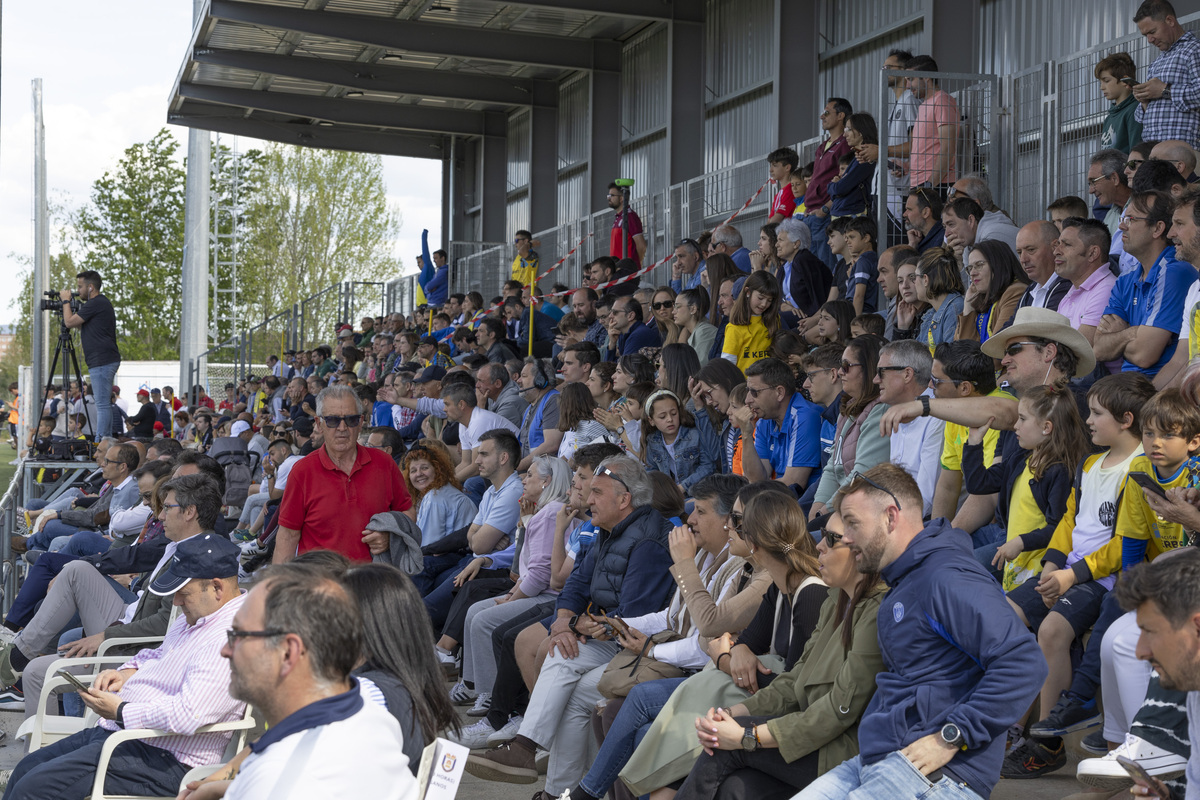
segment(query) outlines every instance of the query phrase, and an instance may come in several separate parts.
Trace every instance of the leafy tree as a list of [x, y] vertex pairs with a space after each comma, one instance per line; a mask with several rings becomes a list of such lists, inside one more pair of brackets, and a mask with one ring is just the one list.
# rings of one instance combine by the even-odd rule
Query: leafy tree
[[176, 156], [180, 143], [164, 128], [149, 141], [128, 147], [116, 167], [94, 182], [89, 204], [74, 214], [74, 227], [82, 252], [79, 270], [96, 269], [104, 278], [103, 292], [115, 306], [119, 343], [124, 360], [178, 358], [181, 305], [181, 270], [183, 254], [185, 168]]

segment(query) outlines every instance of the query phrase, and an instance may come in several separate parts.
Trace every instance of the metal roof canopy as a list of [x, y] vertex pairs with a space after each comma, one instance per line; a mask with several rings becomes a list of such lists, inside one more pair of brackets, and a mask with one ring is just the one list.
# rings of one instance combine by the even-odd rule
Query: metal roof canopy
[[447, 137], [504, 137], [507, 111], [515, 106], [556, 107], [559, 80], [580, 70], [620, 72], [621, 42], [655, 21], [703, 21], [703, 0], [296, 0], [210, 0], [198, 21], [169, 102], [168, 123], [292, 144], [416, 157], [440, 158], [448, 152]]

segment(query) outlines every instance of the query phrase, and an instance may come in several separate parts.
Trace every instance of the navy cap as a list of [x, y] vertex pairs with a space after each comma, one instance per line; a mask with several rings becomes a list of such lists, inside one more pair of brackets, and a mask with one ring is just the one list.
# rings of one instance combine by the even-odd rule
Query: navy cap
[[426, 368], [416, 377], [411, 381], [415, 384], [424, 384], [436, 380], [442, 380], [446, 374], [446, 370], [440, 366], [434, 365]]
[[421, 337], [418, 344], [425, 345], [430, 345], [436, 347], [440, 344], [439, 340], [435, 337], [429, 334], [425, 334], [427, 335]]
[[148, 590], [155, 595], [164, 596], [173, 594], [193, 579], [231, 578], [238, 575], [240, 549], [228, 539], [211, 533], [205, 533], [187, 539], [179, 543], [169, 564], [153, 579]]
[[301, 416], [292, 422], [292, 430], [306, 437], [313, 435], [314, 425], [312, 418], [305, 416]]

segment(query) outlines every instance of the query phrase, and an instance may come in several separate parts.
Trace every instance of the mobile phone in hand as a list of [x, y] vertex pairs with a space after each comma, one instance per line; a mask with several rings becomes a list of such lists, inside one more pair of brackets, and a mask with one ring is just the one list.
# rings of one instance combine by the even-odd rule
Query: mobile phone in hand
[[1133, 481], [1143, 488], [1149, 491], [1162, 499], [1166, 500], [1167, 496], [1165, 491], [1157, 481], [1148, 474], [1139, 472], [1131, 472], [1130, 477]]
[[1131, 88], [1137, 84], [1136, 78], [1129, 77], [1125, 77], [1120, 79], [1120, 81]]
[[1154, 791], [1156, 795], [1164, 800], [1169, 797], [1169, 794], [1161, 794], [1158, 787], [1162, 785], [1160, 781], [1149, 774], [1147, 770], [1140, 764], [1122, 755], [1116, 755], [1117, 762], [1124, 768], [1131, 778], [1141, 782]]
[[57, 676], [61, 677], [74, 686], [79, 691], [87, 693], [90, 688], [75, 676], [64, 669], [60, 669], [56, 673]]

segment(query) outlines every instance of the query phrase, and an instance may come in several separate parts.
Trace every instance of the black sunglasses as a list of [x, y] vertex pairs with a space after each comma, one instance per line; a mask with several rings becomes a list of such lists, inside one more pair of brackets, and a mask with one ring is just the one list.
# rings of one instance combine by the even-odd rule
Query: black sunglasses
[[326, 427], [332, 430], [337, 429], [343, 421], [347, 428], [358, 428], [362, 423], [362, 414], [356, 414], [354, 415], [324, 415], [320, 417]]
[[743, 529], [743, 514], [736, 512], [731, 512], [729, 516], [730, 524], [735, 532], [741, 537], [744, 536]]
[[284, 635], [289, 632], [282, 630], [242, 631], [230, 629], [226, 631], [227, 642], [231, 647], [234, 646], [237, 640], [243, 638], [271, 638]]
[[848, 495], [863, 488], [855, 485], [859, 480], [873, 488], [886, 494], [892, 499], [898, 510], [903, 511], [902, 506], [896, 495], [890, 490], [880, 485], [863, 474], [864, 473], [856, 472], [852, 475], [851, 480], [843, 494]]
[[651, 303], [651, 307], [655, 310], [661, 310], [671, 308], [675, 305], [673, 301], [666, 301], [662, 302]]
[[837, 546], [844, 538], [843, 534], [834, 532], [826, 528], [820, 529], [821, 537], [828, 547], [833, 548]]

